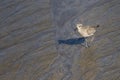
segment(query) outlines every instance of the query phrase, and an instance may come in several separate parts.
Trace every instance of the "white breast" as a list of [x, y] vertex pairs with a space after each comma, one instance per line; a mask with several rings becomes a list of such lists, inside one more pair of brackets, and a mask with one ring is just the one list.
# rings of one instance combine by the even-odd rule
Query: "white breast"
[[95, 31], [95, 30], [90, 32], [89, 29], [90, 31], [89, 27], [80, 27], [79, 26], [78, 31], [83, 37], [88, 37], [94, 35]]

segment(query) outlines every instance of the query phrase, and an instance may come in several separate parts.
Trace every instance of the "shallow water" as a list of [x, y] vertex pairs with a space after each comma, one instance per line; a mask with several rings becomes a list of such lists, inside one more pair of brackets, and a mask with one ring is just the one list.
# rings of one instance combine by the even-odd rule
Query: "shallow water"
[[[0, 80], [120, 80], [120, 35], [120, 8], [119, 3], [120, 5], [120, 0], [35, 0], [31, 1], [27, 0], [1, 0], [0, 3]], [[93, 26], [96, 25], [100, 25], [100, 28], [97, 30], [94, 41], [90, 43], [90, 47], [86, 48], [80, 44], [75, 45], [58, 44], [58, 40], [72, 40], [74, 44], [74, 39], [75, 40], [81, 37], [78, 32], [74, 31], [76, 23], [81, 23], [84, 25], [89, 25]]]

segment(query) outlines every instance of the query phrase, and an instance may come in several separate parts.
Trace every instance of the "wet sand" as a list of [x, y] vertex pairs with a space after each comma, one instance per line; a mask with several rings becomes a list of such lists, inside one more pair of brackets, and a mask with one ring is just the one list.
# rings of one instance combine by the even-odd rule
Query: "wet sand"
[[[119, 7], [120, 1], [118, 0], [30, 0], [2, 0], [0, 3], [0, 80], [120, 80], [120, 14], [120, 5]], [[67, 44], [58, 44], [58, 40], [71, 40], [76, 39], [81, 37], [78, 32], [74, 31], [76, 23], [81, 23], [84, 25], [89, 25], [93, 26], [96, 25], [100, 25], [100, 27], [97, 31], [94, 41], [90, 43], [90, 47], [86, 48], [80, 44], [71, 45]]]

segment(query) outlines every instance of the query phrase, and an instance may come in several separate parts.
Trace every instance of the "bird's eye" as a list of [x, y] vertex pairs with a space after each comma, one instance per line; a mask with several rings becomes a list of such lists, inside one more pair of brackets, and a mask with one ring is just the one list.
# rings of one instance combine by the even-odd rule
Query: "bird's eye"
[[101, 26], [99, 25], [96, 26], [97, 28]]

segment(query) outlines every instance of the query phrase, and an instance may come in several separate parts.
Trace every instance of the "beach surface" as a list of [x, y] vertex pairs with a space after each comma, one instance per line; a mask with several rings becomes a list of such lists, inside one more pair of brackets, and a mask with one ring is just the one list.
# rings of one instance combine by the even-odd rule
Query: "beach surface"
[[[1, 0], [0, 3], [0, 80], [120, 80], [120, 0]], [[86, 48], [83, 44], [85, 39], [81, 37], [78, 32], [75, 31], [76, 25], [79, 23], [86, 25], [93, 26], [100, 25], [96, 32], [94, 41], [90, 43], [90, 47]]]

